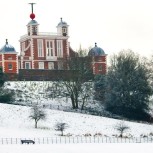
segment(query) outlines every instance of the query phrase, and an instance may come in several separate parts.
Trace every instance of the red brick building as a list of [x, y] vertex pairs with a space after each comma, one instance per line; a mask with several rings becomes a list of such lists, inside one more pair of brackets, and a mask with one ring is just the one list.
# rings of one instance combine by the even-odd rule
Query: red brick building
[[[6, 73], [18, 74], [21, 70], [27, 69], [36, 70], [67, 70], [68, 68], [66, 62], [64, 64], [64, 61], [70, 57], [76, 56], [77, 53], [72, 50], [69, 44], [69, 25], [65, 22], [61, 18], [59, 23], [56, 25], [57, 30], [55, 33], [47, 32], [39, 32], [39, 25], [37, 21], [33, 19], [35, 19], [35, 15], [33, 12], [33, 3], [31, 3], [32, 8], [32, 12], [30, 15], [31, 20], [30, 21], [27, 25], [27, 32], [25, 35], [21, 36], [19, 41], [20, 43], [20, 51], [18, 56], [13, 46], [9, 45], [7, 41], [5, 45], [0, 49], [0, 65], [3, 69], [3, 72]], [[91, 65], [93, 69], [93, 74], [106, 74], [107, 64], [106, 58], [107, 56], [104, 51], [104, 50], [99, 47], [98, 48], [96, 42], [95, 45], [89, 52], [88, 55], [91, 59]]]
[[3, 69], [3, 72], [6, 73], [18, 73], [18, 57], [17, 52], [16, 52], [14, 47], [8, 44], [8, 42], [6, 38], [6, 43], [0, 50], [0, 65]]
[[95, 43], [95, 47], [94, 47], [89, 51], [88, 56], [92, 57], [91, 58], [91, 62], [93, 63], [91, 63], [93, 71], [93, 74], [106, 74], [107, 70], [107, 54], [105, 54], [104, 50], [102, 48], [98, 47], [97, 48], [97, 43]]
[[19, 58], [19, 69], [64, 69], [64, 64], [62, 63], [63, 59], [69, 56], [71, 51], [72, 52], [73, 52], [69, 45], [68, 38], [69, 38], [68, 27], [67, 23], [62, 20], [62, 17], [61, 20], [58, 24], [57, 27], [57, 32], [55, 33], [43, 32], [39, 32], [39, 25], [37, 21], [32, 19], [27, 25], [27, 34], [21, 36], [20, 40], [20, 46], [21, 50]]

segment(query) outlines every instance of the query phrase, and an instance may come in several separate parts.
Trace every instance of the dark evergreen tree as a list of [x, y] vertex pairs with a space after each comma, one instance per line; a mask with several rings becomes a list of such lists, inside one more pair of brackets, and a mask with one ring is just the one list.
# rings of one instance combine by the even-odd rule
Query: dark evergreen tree
[[150, 86], [149, 81], [150, 76], [147, 68], [144, 61], [140, 59], [140, 57], [133, 52], [129, 50], [125, 51], [121, 51], [118, 55], [114, 55], [111, 59], [111, 65], [108, 71], [107, 78], [107, 83], [108, 87], [106, 88], [111, 89], [107, 93], [105, 97], [106, 97], [106, 109], [112, 112], [132, 119], [145, 120], [149, 120], [149, 116], [148, 112], [149, 108], [149, 99], [153, 92]]
[[106, 75], [96, 75], [94, 79], [94, 87], [95, 91], [94, 98], [103, 102], [105, 101], [105, 95], [107, 88], [106, 79]]
[[3, 71], [1, 66], [0, 69], [0, 87], [2, 87], [3, 86], [5, 81], [4, 80], [4, 76]]
[[4, 85], [5, 82], [3, 70], [1, 66], [0, 69], [0, 103], [12, 103], [14, 100], [14, 92], [10, 90], [2, 88], [4, 87]]

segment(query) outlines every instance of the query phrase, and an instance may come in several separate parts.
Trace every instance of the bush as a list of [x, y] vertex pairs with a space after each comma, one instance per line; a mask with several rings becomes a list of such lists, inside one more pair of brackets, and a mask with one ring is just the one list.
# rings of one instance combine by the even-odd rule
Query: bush
[[9, 104], [13, 102], [14, 98], [14, 93], [11, 91], [8, 92], [4, 91], [1, 93], [0, 94], [0, 103], [8, 103]]
[[144, 110], [130, 109], [126, 109], [122, 107], [111, 107], [107, 108], [107, 110], [115, 114], [119, 115], [123, 117], [125, 117], [131, 120], [146, 121], [150, 122], [151, 115], [145, 111]]

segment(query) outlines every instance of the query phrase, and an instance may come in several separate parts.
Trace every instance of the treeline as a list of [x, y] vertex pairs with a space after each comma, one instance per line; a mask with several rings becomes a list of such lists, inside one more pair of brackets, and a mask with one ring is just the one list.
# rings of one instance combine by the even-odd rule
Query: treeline
[[105, 109], [115, 114], [131, 119], [137, 120], [150, 121], [152, 120], [152, 116], [150, 112], [152, 111], [151, 107], [150, 107], [152, 103], [150, 99], [153, 93], [153, 88], [152, 83], [153, 73], [152, 62], [145, 58], [142, 58], [137, 54], [130, 50], [124, 50], [120, 52], [119, 51], [118, 55], [114, 55], [112, 56], [110, 61], [110, 65], [108, 69], [107, 75], [100, 76], [96, 76], [95, 79], [95, 98], [101, 101], [102, 101], [102, 105], [104, 105]]

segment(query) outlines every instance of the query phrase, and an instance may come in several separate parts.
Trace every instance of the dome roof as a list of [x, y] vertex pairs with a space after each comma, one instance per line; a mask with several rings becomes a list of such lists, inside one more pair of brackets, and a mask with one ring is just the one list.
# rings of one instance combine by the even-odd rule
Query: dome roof
[[38, 25], [38, 22], [36, 20], [32, 20], [27, 24], [30, 25]]
[[62, 26], [60, 27], [67, 26], [68, 26], [67, 23], [62, 20], [62, 17], [60, 22], [59, 22], [57, 26]]
[[6, 53], [7, 52], [16, 52], [14, 47], [8, 44], [7, 40], [6, 38], [6, 43], [0, 50], [0, 52]]
[[105, 55], [105, 53], [103, 49], [99, 47], [97, 47], [97, 43], [95, 43], [95, 47], [94, 47], [88, 52], [88, 56], [100, 56]]

